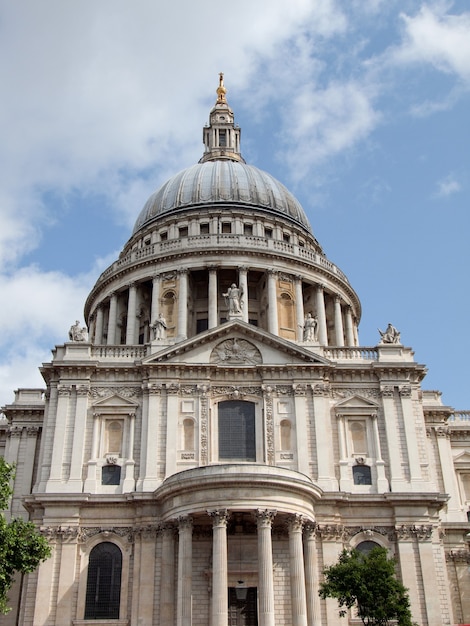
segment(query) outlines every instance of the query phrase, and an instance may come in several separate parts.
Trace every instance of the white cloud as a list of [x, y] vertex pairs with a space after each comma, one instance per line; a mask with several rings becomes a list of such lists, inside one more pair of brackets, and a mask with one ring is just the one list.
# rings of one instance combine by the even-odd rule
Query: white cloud
[[363, 86], [355, 82], [336, 83], [332, 81], [325, 89], [317, 89], [312, 85], [305, 85], [297, 94], [290, 106], [290, 115], [286, 115], [290, 123], [286, 128], [284, 138], [288, 147], [285, 154], [293, 175], [299, 179], [305, 177], [311, 168], [324, 160], [345, 152], [369, 134], [377, 124], [380, 116], [374, 109], [371, 97]]
[[454, 174], [450, 174], [443, 179], [437, 182], [437, 190], [435, 194], [438, 197], [446, 197], [461, 191], [462, 187], [458, 180], [455, 178]]
[[403, 13], [401, 16], [405, 27], [405, 37], [402, 45], [395, 50], [393, 56], [395, 62], [408, 64], [413, 63], [423, 63], [430, 64], [442, 72], [454, 74], [466, 83], [470, 82], [470, 13], [452, 14], [445, 13], [445, 8], [443, 4], [424, 5], [416, 15], [410, 16]]

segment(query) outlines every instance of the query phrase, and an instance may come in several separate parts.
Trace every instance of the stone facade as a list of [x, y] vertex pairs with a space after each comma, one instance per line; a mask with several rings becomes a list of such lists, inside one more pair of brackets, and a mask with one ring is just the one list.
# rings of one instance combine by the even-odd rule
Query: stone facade
[[470, 501], [470, 415], [442, 405], [439, 392], [421, 390], [425, 371], [391, 326], [376, 346], [362, 347], [357, 336], [362, 307], [345, 274], [325, 256], [298, 201], [276, 179], [245, 163], [240, 154], [240, 136], [221, 81], [204, 135], [205, 152], [199, 164], [172, 178], [148, 200], [121, 255], [99, 278], [85, 304], [86, 328], [72, 327], [69, 341], [54, 348], [52, 361], [41, 368], [46, 390], [17, 390], [14, 402], [4, 408], [8, 422], [0, 425], [0, 451], [18, 466], [11, 514], [32, 518], [52, 542], [54, 555], [33, 574], [19, 581], [12, 597], [15, 608], [0, 624], [34, 626], [102, 624], [164, 626], [313, 626], [342, 624], [335, 601], [319, 601], [318, 586], [324, 566], [335, 562], [342, 547], [384, 546], [397, 558], [398, 573], [409, 590], [414, 619], [424, 626], [470, 622], [468, 566], [470, 560], [467, 512]]

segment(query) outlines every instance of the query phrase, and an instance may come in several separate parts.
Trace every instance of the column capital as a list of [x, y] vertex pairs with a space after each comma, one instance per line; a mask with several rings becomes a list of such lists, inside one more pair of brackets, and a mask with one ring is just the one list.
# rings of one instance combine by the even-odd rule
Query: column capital
[[298, 514], [290, 514], [287, 520], [287, 525], [289, 533], [298, 532], [302, 532], [303, 527], [306, 521], [306, 520], [302, 515]]
[[177, 522], [178, 520], [178, 527], [180, 531], [183, 530], [191, 530], [192, 532], [193, 524], [193, 519], [190, 515], [187, 515], [183, 516], [179, 516]]
[[67, 397], [71, 395], [72, 387], [68, 385], [63, 385], [59, 384], [57, 390], [58, 388], [58, 395], [61, 397]]
[[307, 539], [312, 539], [316, 538], [317, 532], [317, 524], [315, 521], [307, 520], [304, 524], [304, 528], [305, 534]]
[[213, 527], [225, 527], [226, 529], [230, 516], [230, 512], [226, 509], [218, 509], [214, 510], [207, 510], [207, 514], [212, 518]]
[[259, 509], [255, 512], [255, 516], [257, 521], [258, 528], [271, 528], [274, 519], [277, 513], [277, 510]]

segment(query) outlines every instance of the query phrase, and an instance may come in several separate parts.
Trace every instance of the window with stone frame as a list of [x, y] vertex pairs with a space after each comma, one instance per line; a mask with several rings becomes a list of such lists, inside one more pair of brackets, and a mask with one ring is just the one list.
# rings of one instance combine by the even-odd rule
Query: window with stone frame
[[371, 485], [372, 481], [371, 468], [367, 465], [358, 464], [358, 465], [353, 466], [352, 470], [353, 474], [353, 481], [354, 485]]
[[246, 461], [244, 462], [256, 461], [255, 405], [254, 402], [233, 400], [218, 402], [218, 455], [220, 461]]
[[89, 620], [119, 619], [121, 588], [122, 562], [122, 553], [118, 546], [110, 542], [103, 542], [94, 547], [91, 552], [89, 558], [87, 581], [84, 619]]

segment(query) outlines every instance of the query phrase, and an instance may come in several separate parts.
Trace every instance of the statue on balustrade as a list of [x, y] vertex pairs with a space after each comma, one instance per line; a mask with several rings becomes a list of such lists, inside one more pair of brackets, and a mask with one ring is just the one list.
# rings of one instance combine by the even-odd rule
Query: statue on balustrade
[[242, 310], [242, 297], [243, 293], [241, 289], [234, 283], [228, 288], [227, 292], [222, 294], [228, 307], [229, 316], [230, 318], [230, 314], [235, 315], [241, 314]]
[[400, 337], [400, 333], [390, 322], [384, 332], [378, 329], [381, 336], [381, 342], [379, 343], [386, 344], [400, 344], [401, 340]]
[[70, 327], [69, 334], [69, 340], [75, 342], [88, 342], [88, 332], [86, 327], [80, 327], [80, 321], [76, 320], [75, 324]]
[[309, 342], [316, 341], [317, 317], [312, 315], [311, 313], [308, 313], [304, 321], [303, 330], [303, 341]]
[[166, 339], [166, 334], [167, 326], [166, 319], [161, 312], [158, 317], [154, 323], [151, 327], [153, 331], [154, 335], [154, 339], [159, 340]]

